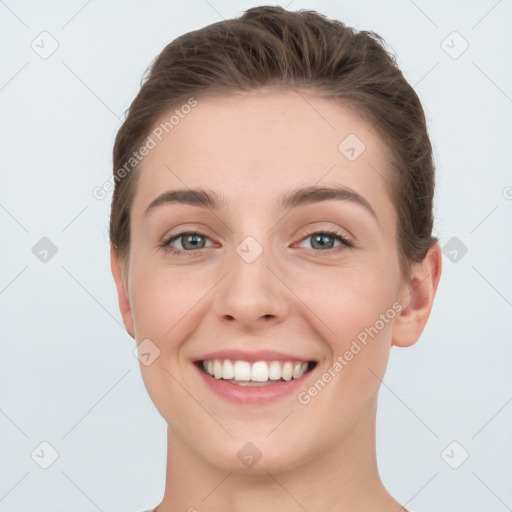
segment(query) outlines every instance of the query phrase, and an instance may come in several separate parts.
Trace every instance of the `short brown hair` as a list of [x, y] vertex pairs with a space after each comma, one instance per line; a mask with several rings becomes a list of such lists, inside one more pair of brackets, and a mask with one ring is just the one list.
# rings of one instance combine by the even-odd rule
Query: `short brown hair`
[[[410, 263], [421, 261], [428, 250], [438, 239], [432, 235], [433, 222], [434, 166], [424, 112], [418, 97], [397, 66], [394, 58], [385, 48], [383, 39], [373, 32], [359, 31], [311, 10], [288, 11], [278, 6], [261, 6], [248, 9], [241, 17], [218, 22], [180, 36], [165, 47], [153, 62], [138, 94], [131, 104], [126, 118], [118, 132], [113, 151], [114, 176], [129, 161], [131, 156], [143, 143], [160, 117], [172, 108], [194, 97], [256, 90], [265, 87], [304, 88], [354, 109], [373, 124], [389, 150], [391, 169], [386, 180], [389, 193], [397, 212], [397, 243], [402, 273], [409, 276]], [[110, 225], [110, 240], [123, 261], [127, 262], [130, 244], [130, 210], [135, 191], [138, 165], [134, 165], [133, 172], [123, 172], [123, 179], [116, 179], [112, 203]]]

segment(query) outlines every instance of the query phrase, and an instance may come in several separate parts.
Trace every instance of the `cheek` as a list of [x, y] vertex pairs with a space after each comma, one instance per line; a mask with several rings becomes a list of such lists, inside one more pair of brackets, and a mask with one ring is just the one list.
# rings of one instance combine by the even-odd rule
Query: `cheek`
[[[331, 373], [321, 380], [335, 383], [330, 389], [335, 395], [331, 398], [337, 403], [362, 403], [377, 391], [386, 368], [392, 341], [392, 326], [397, 313], [397, 275], [389, 267], [387, 274], [371, 269], [367, 266], [357, 267], [335, 269], [331, 268], [324, 278], [310, 280], [311, 285], [297, 288], [297, 293], [314, 314], [315, 324], [325, 340], [329, 350], [331, 359], [324, 362], [324, 368]], [[351, 389], [350, 393], [342, 392], [342, 399], [336, 390]], [[298, 278], [296, 285], [302, 281]]]
[[[137, 343], [150, 348], [149, 352], [158, 356], [147, 366], [141, 358], [140, 368], [143, 381], [150, 397], [157, 408], [170, 424], [177, 420], [169, 412], [190, 409], [190, 397], [178, 383], [182, 381], [182, 368], [176, 366], [176, 356], [182, 343], [183, 330], [188, 324], [189, 314], [205, 292], [191, 285], [193, 273], [189, 270], [181, 270], [162, 267], [142, 258], [134, 258], [133, 270], [131, 275], [132, 307]], [[201, 412], [195, 411], [196, 416], [201, 416]]]
[[[369, 273], [341, 272], [336, 278], [315, 286], [315, 293], [310, 293], [305, 302], [318, 316], [321, 322], [317, 320], [316, 325], [322, 330], [324, 339], [329, 350], [330, 359], [321, 363], [323, 371], [309, 387], [302, 390], [302, 394], [298, 397], [301, 404], [306, 404], [306, 411], [314, 410], [318, 418], [329, 417], [332, 424], [333, 432], [346, 431], [357, 422], [369, 402], [375, 398], [386, 370], [392, 341], [392, 326], [397, 313], [393, 306], [396, 299], [389, 282], [376, 280]], [[321, 328], [320, 324], [327, 324], [328, 330]]]
[[172, 336], [173, 330], [180, 320], [190, 312], [204, 294], [204, 290], [197, 284], [204, 281], [198, 280], [193, 269], [172, 269], [166, 268], [152, 262], [145, 262], [134, 258], [133, 271], [131, 277], [131, 302], [137, 339], [152, 338], [159, 340], [167, 339]]
[[333, 349], [345, 350], [347, 341], [357, 338], [361, 334], [360, 338], [364, 338], [365, 329], [377, 324], [377, 331], [386, 331], [395, 315], [392, 307], [398, 295], [398, 279], [395, 271], [388, 269], [386, 274], [373, 270], [367, 266], [355, 266], [323, 269], [314, 275], [310, 272], [304, 271], [304, 275], [299, 275], [294, 278], [294, 288], [297, 294], [314, 315], [325, 327]]

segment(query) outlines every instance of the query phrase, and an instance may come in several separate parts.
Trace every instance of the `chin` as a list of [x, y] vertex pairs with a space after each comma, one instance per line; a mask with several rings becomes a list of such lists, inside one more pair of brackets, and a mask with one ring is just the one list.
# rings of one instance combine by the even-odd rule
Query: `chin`
[[[309, 450], [301, 441], [284, 446], [280, 440], [271, 441], [262, 434], [259, 438], [248, 436], [243, 439], [237, 438], [224, 443], [218, 443], [214, 451], [211, 446], [204, 446], [202, 453], [200, 444], [194, 444], [196, 453], [211, 465], [223, 471], [246, 475], [266, 475], [270, 473], [281, 473], [293, 470], [313, 458], [313, 447]], [[301, 451], [297, 451], [300, 445]]]

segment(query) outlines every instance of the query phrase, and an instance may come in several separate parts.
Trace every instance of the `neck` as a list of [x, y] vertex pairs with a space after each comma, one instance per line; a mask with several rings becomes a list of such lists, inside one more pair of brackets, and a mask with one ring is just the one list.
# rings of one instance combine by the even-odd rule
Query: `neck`
[[195, 511], [208, 512], [271, 512], [278, 510], [285, 512], [298, 512], [304, 510], [311, 512], [323, 512], [327, 510], [347, 511], [406, 512], [397, 501], [392, 498], [383, 485], [378, 474], [375, 445], [375, 425], [376, 401], [372, 401], [355, 426], [337, 445], [331, 447], [324, 453], [320, 453], [313, 459], [289, 471], [277, 473], [266, 471], [253, 475], [239, 473], [235, 471], [224, 471], [208, 463], [168, 428], [168, 443], [166, 486], [163, 502], [157, 507], [157, 512]]

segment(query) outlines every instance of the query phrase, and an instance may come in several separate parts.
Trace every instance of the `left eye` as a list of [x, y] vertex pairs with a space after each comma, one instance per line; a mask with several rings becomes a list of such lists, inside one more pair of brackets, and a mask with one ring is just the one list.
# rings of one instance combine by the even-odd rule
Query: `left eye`
[[[340, 246], [353, 247], [349, 240], [339, 233], [326, 231], [322, 231], [320, 232], [312, 233], [303, 239], [301, 243], [311, 240], [311, 246], [313, 249], [328, 250]], [[337, 239], [339, 241], [338, 245], [335, 245]]]

